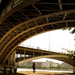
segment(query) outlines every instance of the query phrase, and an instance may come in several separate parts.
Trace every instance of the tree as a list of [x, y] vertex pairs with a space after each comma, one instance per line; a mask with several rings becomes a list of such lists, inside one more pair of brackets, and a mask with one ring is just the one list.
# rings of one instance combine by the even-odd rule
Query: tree
[[69, 57], [67, 58], [71, 58], [75, 59], [75, 51], [74, 50], [70, 51], [68, 49], [62, 48], [62, 49], [67, 51], [67, 54], [65, 53], [61, 53], [62, 55], [66, 55]]
[[[64, 50], [68, 50], [66, 51], [70, 54], [66, 54], [70, 57], [68, 58], [74, 58], [75, 60], [75, 51], [73, 50], [74, 51], [70, 51], [67, 49], [61, 48]], [[72, 35], [73, 34], [75, 33], [75, 28], [65, 28], [62, 30], [67, 30], [68, 29]], [[74, 39], [75, 41], [75, 38]]]
[[65, 28], [62, 30], [67, 30], [68, 29], [72, 35], [73, 34], [75, 33], [75, 28]]

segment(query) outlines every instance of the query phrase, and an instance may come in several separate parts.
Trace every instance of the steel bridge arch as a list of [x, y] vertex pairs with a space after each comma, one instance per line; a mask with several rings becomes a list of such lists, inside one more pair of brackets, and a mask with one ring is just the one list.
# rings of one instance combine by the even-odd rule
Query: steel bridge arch
[[[62, 61], [71, 65], [74, 66], [75, 64], [73, 61], [73, 59], [68, 59], [68, 56], [62, 55], [42, 55], [44, 56], [40, 56], [29, 58], [15, 63], [17, 64], [20, 65], [18, 64], [23, 64], [23, 63], [37, 59], [46, 58], [56, 59], [57, 60]], [[70, 61], [70, 62], [69, 63], [69, 61]]]
[[[35, 35], [48, 31], [59, 29], [73, 27], [75, 27], [75, 10], [74, 8], [70, 9], [65, 8], [67, 9], [64, 10], [60, 8], [62, 7], [62, 3], [60, 3], [58, 2], [59, 7], [60, 9], [58, 11], [54, 10], [52, 10], [54, 11], [50, 10], [51, 11], [53, 12], [46, 13], [46, 12], [42, 14], [43, 13], [39, 11], [39, 9], [37, 9], [37, 8], [37, 4], [38, 6], [40, 1], [43, 2], [43, 0], [34, 0], [36, 1], [32, 0], [33, 1], [29, 0], [28, 1], [22, 0], [25, 1], [16, 6], [13, 5], [14, 8], [11, 10], [7, 12], [0, 18], [0, 47], [1, 45], [0, 51], [0, 55], [1, 59], [0, 60], [0, 64], [4, 64], [4, 63], [8, 57], [18, 45], [19, 44], [23, 41], [29, 38], [34, 36]], [[33, 15], [28, 16], [30, 15], [28, 14], [32, 14], [30, 12], [26, 12], [27, 14], [26, 16], [23, 11], [25, 8], [25, 12], [28, 8], [28, 11], [30, 7], [31, 9], [31, 5], [33, 7], [31, 11], [32, 11]], [[25, 17], [22, 19], [25, 19], [23, 22], [21, 19], [17, 18], [16, 19], [16, 14], [18, 18], [18, 14], [15, 13], [19, 13], [21, 16], [19, 17]], [[34, 11], [36, 11], [39, 13], [34, 13], [33, 10], [34, 7]], [[68, 4], [70, 8], [71, 5]], [[65, 5], [64, 1], [63, 4], [63, 5]], [[16, 9], [18, 8], [20, 7], [20, 9]], [[56, 3], [53, 4], [56, 5]], [[74, 5], [73, 2], [72, 5]], [[26, 4], [25, 6], [24, 3]], [[61, 6], [59, 5], [61, 4]], [[41, 6], [38, 7], [39, 8]], [[55, 6], [54, 8], [56, 8]], [[35, 14], [35, 18], [34, 16]], [[15, 24], [14, 22], [15, 20]], [[23, 7], [22, 5], [23, 4]], [[47, 4], [46, 5], [47, 7]], [[33, 17], [30, 17], [31, 16]]]

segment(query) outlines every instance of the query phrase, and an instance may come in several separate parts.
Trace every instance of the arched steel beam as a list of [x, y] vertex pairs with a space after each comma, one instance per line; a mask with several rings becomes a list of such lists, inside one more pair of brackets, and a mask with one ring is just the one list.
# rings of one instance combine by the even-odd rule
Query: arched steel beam
[[[6, 36], [10, 33], [15, 29], [19, 27], [20, 26], [21, 26], [26, 23], [33, 21], [36, 19], [36, 20], [41, 18], [41, 16], [39, 17], [37, 17], [30, 20], [24, 22], [16, 26], [9, 31], [8, 31], [6, 35], [5, 33]], [[50, 16], [54, 16], [58, 14], [54, 13], [52, 14], [50, 14], [42, 16], [42, 17], [46, 16], [45, 17], [50, 15]], [[68, 12], [70, 11], [70, 13], [75, 11], [73, 8], [72, 12], [70, 9]], [[8, 55], [12, 52], [14, 48], [13, 48]], [[67, 12], [68, 11], [63, 11], [63, 13]], [[8, 45], [6, 45], [7, 47], [9, 44], [9, 42], [12, 43], [10, 42], [9, 40]], [[60, 12], [57, 13], [60, 14]], [[71, 21], [73, 21], [72, 19]], [[62, 15], [62, 12], [61, 13]], [[54, 14], [55, 15], [53, 15], [53, 14]], [[8, 32], [9, 32], [9, 33], [8, 34]], [[16, 38], [16, 37], [15, 36], [15, 38]], [[12, 41], [12, 40], [11, 39], [11, 41]], [[5, 48], [5, 47], [4, 46], [4, 48]], [[2, 49], [2, 51], [3, 51], [3, 50]], [[2, 55], [2, 52], [1, 53]], [[7, 58], [7, 57], [6, 56], [6, 58]], [[5, 60], [4, 59], [4, 61], [5, 61]]]
[[[26, 59], [18, 62], [16, 63], [20, 64], [33, 60], [43, 58], [52, 58], [57, 57], [55, 58], [61, 57], [59, 58], [63, 57], [67, 58], [67, 56], [61, 55], [42, 55], [44, 56], [39, 56], [31, 58]], [[61, 60], [61, 59], [60, 58], [60, 60]]]
[[[31, 37], [25, 39], [25, 40], [21, 40], [16, 46], [15, 44], [15, 48], [14, 46], [8, 54], [3, 61], [3, 64], [5, 62], [8, 57], [13, 51], [14, 49], [15, 51], [15, 49], [20, 43], [30, 38]], [[19, 39], [17, 39], [18, 42], [21, 38]], [[26, 38], [24, 36], [22, 38]], [[33, 34], [32, 38], [34, 36]], [[41, 32], [42, 33], [45, 31]], [[38, 34], [40, 34], [39, 32]], [[37, 34], [36, 33], [36, 35], [37, 35]]]
[[44, 56], [39, 56], [31, 58], [26, 59], [18, 62], [15, 64], [21, 64], [29, 61], [38, 59], [42, 58], [46, 58], [55, 59], [61, 61], [62, 61], [71, 65], [75, 67], [75, 63], [73, 59], [69, 58], [68, 60], [68, 56], [64, 55], [42, 55]]
[[69, 10], [57, 12], [45, 15], [44, 15], [37, 17], [31, 19], [19, 24], [18, 25], [14, 27], [10, 30], [1, 38], [0, 43], [1, 43], [6, 36], [14, 30], [24, 24], [27, 24], [28, 22], [35, 21], [39, 19], [47, 17], [51, 17], [60, 15], [64, 14], [68, 13], [67, 14], [75, 12], [75, 9], [71, 9], [73, 10]]
[[69, 64], [75, 67], [75, 59], [69, 58], [63, 58], [63, 56], [60, 60], [60, 57], [50, 57], [53, 59], [64, 61], [64, 62]]
[[[6, 10], [8, 10], [9, 6], [7, 9], [6, 9], [5, 9], [7, 13], [5, 14], [4, 15], [0, 20], [0, 24], [7, 18], [11, 15], [16, 12], [29, 5], [33, 4], [38, 1], [40, 0], [21, 0], [20, 3], [17, 4], [17, 6], [12, 4], [14, 4], [15, 3], [11, 3], [12, 5], [10, 7], [13, 7], [8, 11]], [[1, 12], [4, 13], [5, 13], [5, 11]], [[12, 1], [11, 0], [11, 2], [12, 2]]]
[[[28, 29], [28, 30], [26, 30], [20, 33], [10, 40], [4, 47], [3, 50], [1, 52], [0, 55], [3, 53], [7, 46], [14, 40], [19, 37], [19, 36], [33, 29], [38, 28], [38, 27], [46, 26], [46, 25], [57, 24], [57, 23], [63, 23], [63, 22], [72, 22], [72, 21], [75, 21], [75, 19], [72, 20], [62, 20], [62, 21], [57, 21], [57, 22], [50, 22], [50, 23], [42, 24], [43, 25], [36, 26]], [[65, 25], [65, 28], [66, 28], [66, 25]], [[55, 29], [52, 29], [55, 30]], [[66, 24], [66, 23], [65, 23]], [[64, 27], [63, 27], [64, 28]]]

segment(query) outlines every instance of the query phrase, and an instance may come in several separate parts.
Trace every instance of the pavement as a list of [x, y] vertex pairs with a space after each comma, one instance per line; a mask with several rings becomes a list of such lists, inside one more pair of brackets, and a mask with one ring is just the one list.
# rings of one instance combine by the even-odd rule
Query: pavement
[[18, 73], [14, 74], [16, 73], [9, 74], [6, 74], [0, 73], [0, 75], [26, 75], [24, 74]]
[[72, 73], [59, 73], [47, 72], [36, 72], [34, 73], [30, 71], [21, 71], [23, 72], [19, 72], [15, 74], [16, 73], [8, 74], [1, 74], [0, 72], [0, 75], [75, 75], [75, 72], [74, 74]]

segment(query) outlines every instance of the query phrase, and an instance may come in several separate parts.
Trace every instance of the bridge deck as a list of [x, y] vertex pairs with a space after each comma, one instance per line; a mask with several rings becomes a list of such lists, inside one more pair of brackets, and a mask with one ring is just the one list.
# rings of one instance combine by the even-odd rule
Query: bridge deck
[[61, 54], [59, 53], [58, 53], [50, 51], [38, 49], [31, 48], [18, 46], [15, 50], [16, 50], [16, 53], [20, 53], [21, 51], [21, 55], [23, 52], [23, 55], [25, 50], [25, 53], [30, 53], [31, 55], [34, 51], [36, 54], [41, 53], [48, 55], [51, 54], [49, 55], [56, 54]]
[[19, 57], [16, 57], [16, 61], [19, 61], [24, 60], [24, 58], [25, 56], [25, 59], [36, 57], [36, 56], [49, 55], [60, 55], [60, 53], [56, 53], [56, 52], [49, 51], [38, 49], [30, 48], [18, 46], [15, 50], [16, 50], [16, 54], [20, 54], [20, 57], [22, 55], [26, 55], [18, 58]]

